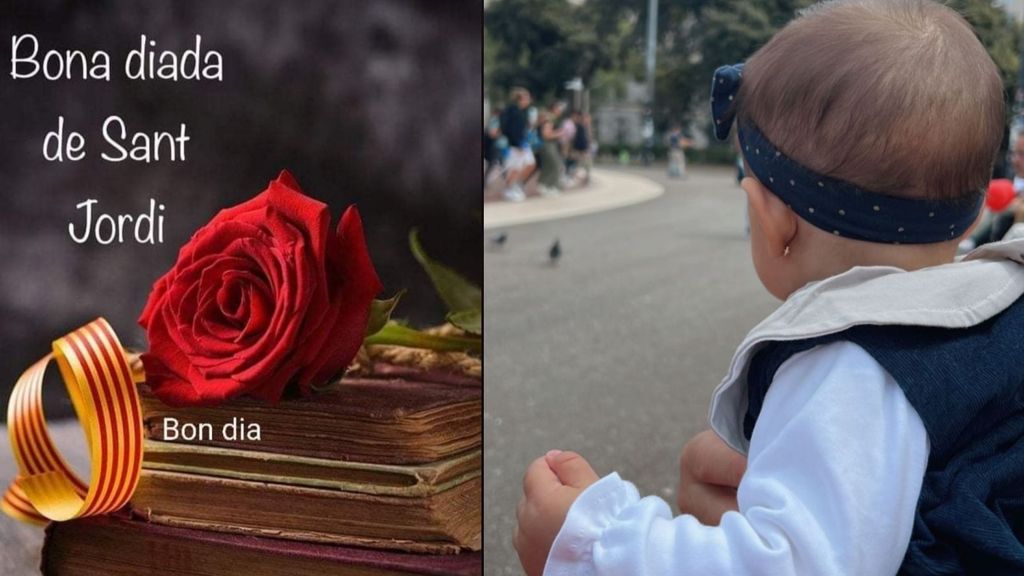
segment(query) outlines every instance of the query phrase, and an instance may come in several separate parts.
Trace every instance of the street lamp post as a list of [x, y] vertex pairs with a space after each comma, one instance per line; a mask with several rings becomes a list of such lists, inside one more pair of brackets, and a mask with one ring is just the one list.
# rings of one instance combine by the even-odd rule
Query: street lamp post
[[658, 0], [649, 0], [648, 5], [647, 37], [646, 58], [646, 85], [648, 101], [648, 106], [653, 110], [654, 103], [656, 43], [658, 10]]
[[648, 7], [646, 62], [646, 80], [647, 102], [643, 122], [644, 151], [642, 157], [642, 162], [646, 167], [653, 159], [654, 135], [653, 115], [655, 96], [655, 69], [658, 5], [658, 0], [649, 0]]

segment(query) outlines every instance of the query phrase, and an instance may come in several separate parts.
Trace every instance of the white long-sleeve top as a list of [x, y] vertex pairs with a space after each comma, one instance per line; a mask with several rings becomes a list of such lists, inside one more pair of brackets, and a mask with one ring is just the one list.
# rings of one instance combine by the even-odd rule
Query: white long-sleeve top
[[750, 442], [747, 470], [738, 488], [739, 512], [727, 512], [717, 527], [704, 526], [692, 515], [673, 516], [669, 504], [653, 495], [641, 499], [636, 488], [613, 472], [585, 490], [572, 506], [550, 552], [545, 571], [546, 576], [615, 575], [771, 575], [872, 575], [896, 574], [908, 546], [929, 450], [925, 426], [892, 377], [863, 348], [842, 340], [796, 354], [779, 367], [766, 396]]

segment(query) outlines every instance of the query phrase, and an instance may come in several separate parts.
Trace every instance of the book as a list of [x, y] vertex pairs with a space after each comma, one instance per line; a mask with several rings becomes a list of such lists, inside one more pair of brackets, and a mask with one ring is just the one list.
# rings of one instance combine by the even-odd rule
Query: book
[[480, 501], [482, 492], [481, 479], [477, 477], [435, 494], [416, 498], [362, 493], [144, 469], [131, 503], [133, 512], [149, 521], [178, 526], [270, 536], [282, 538], [430, 553], [456, 553], [463, 549], [479, 550], [481, 529]]
[[419, 497], [437, 494], [481, 475], [482, 451], [477, 449], [432, 463], [408, 465], [379, 464], [332, 460], [211, 446], [196, 446], [146, 440], [144, 446], [145, 459], [143, 464], [146, 469], [274, 483], [372, 494]]
[[152, 524], [118, 514], [49, 524], [42, 552], [41, 571], [46, 576], [127, 576], [159, 574], [167, 576], [275, 576], [285, 574], [292, 576], [322, 576], [326, 575], [379, 576], [421, 575], [426, 576], [470, 576], [482, 574], [482, 558], [480, 552], [456, 555], [426, 555], [364, 549], [197, 530]]
[[391, 373], [388, 377], [346, 377], [335, 384], [334, 390], [307, 398], [290, 399], [274, 404], [240, 398], [215, 407], [173, 408], [161, 403], [144, 384], [140, 387], [144, 421], [149, 439], [165, 440], [164, 418], [175, 418], [181, 423], [211, 423], [216, 431], [237, 417], [260, 425], [262, 438], [258, 442], [245, 439], [228, 441], [216, 435], [186, 443], [335, 460], [400, 465], [433, 463], [479, 448], [482, 444], [482, 390], [478, 379], [443, 372], [408, 371]]
[[[215, 407], [174, 408], [162, 404], [145, 385], [139, 387], [147, 433], [142, 474], [131, 501], [132, 514], [149, 522], [184, 528], [428, 554], [448, 554], [481, 550], [482, 452], [482, 393], [479, 379], [456, 372], [407, 367], [377, 362], [370, 369], [351, 374], [312, 398], [292, 398], [273, 404], [238, 398]], [[184, 431], [187, 424], [208, 424], [211, 431], [239, 421], [260, 424], [260, 438], [225, 439], [224, 434], [184, 435], [180, 441], [167, 434], [165, 424]]]
[[270, 536], [281, 538], [439, 554], [458, 553], [461, 549], [479, 550], [481, 546], [481, 512], [482, 484], [478, 469], [438, 484], [421, 482], [405, 487], [320, 478], [269, 477], [268, 471], [237, 473], [223, 469], [212, 470], [195, 467], [189, 472], [144, 467], [131, 503], [132, 512], [150, 522], [208, 530]]

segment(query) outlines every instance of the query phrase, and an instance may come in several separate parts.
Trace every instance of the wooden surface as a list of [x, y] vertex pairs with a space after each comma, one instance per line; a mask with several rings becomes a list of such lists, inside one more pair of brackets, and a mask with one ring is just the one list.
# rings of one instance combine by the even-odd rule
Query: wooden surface
[[[38, 574], [40, 553], [43, 539], [43, 527], [22, 523], [0, 514], [0, 545], [2, 549], [0, 556], [0, 574], [7, 576], [18, 576]], [[78, 423], [73, 420], [50, 422], [51, 435], [65, 457], [82, 476], [88, 473], [88, 456]], [[3, 439], [0, 451], [0, 482], [4, 491], [18, 471], [7, 441], [7, 428], [0, 425], [0, 435]]]

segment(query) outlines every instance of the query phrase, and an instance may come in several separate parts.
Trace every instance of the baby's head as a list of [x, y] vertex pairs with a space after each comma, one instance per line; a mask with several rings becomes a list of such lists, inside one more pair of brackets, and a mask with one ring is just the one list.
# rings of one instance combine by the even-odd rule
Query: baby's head
[[730, 108], [736, 119], [750, 178], [743, 183], [751, 208], [754, 261], [764, 285], [782, 299], [804, 284], [861, 265], [894, 265], [909, 269], [952, 261], [958, 240], [969, 232], [1004, 132], [1003, 88], [997, 69], [968, 24], [952, 9], [928, 0], [845, 0], [822, 3], [805, 11], [752, 56], [735, 78], [738, 88]]

